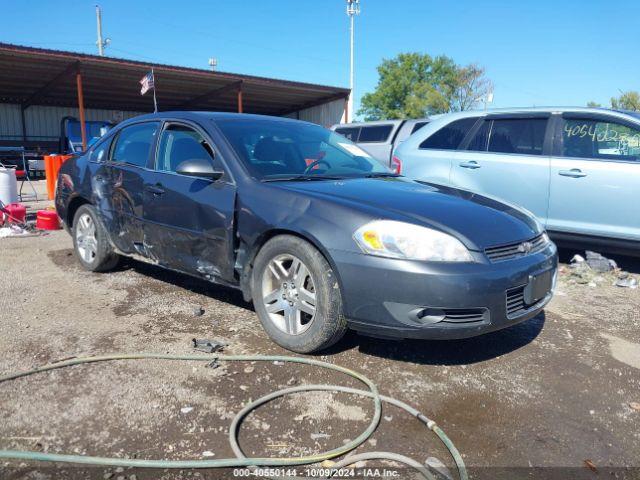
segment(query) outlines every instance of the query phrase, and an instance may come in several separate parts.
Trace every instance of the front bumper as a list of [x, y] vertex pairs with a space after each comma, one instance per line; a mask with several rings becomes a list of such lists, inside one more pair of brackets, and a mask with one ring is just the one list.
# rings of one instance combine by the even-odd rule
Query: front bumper
[[524, 304], [519, 297], [533, 275], [551, 270], [555, 283], [558, 261], [557, 249], [552, 242], [543, 251], [515, 259], [492, 263], [481, 255], [477, 255], [478, 263], [423, 262], [382, 258], [355, 252], [330, 251], [340, 280], [344, 312], [351, 328], [373, 336], [388, 337], [434, 339], [455, 339], [471, 337], [508, 327], [536, 316], [552, 298], [553, 288], [544, 296], [531, 305]]

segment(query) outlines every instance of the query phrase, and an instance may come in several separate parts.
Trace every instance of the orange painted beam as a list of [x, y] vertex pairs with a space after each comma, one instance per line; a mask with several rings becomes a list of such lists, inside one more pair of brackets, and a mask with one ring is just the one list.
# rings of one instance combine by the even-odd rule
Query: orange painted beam
[[84, 100], [83, 95], [82, 76], [79, 70], [76, 74], [77, 93], [78, 99], [78, 105], [80, 121], [83, 151], [86, 151], [87, 147], [87, 141], [86, 134], [85, 121]]

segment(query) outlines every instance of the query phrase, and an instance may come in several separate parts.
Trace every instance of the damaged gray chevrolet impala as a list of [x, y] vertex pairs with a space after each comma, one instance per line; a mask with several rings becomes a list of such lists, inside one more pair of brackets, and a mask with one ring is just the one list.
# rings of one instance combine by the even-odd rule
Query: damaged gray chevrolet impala
[[552, 297], [557, 271], [557, 251], [540, 224], [526, 211], [471, 192], [438, 185], [414, 182], [392, 173], [346, 138], [316, 125], [282, 118], [205, 112], [165, 112], [137, 117], [118, 125], [80, 157], [67, 161], [60, 170], [56, 195], [56, 209], [71, 234], [79, 263], [90, 271], [105, 271], [115, 267], [121, 256], [129, 256], [241, 290], [247, 300], [251, 300], [267, 334], [279, 345], [297, 352], [311, 352], [327, 348], [340, 339], [348, 327], [378, 337], [441, 339], [465, 338], [507, 327], [537, 315]]

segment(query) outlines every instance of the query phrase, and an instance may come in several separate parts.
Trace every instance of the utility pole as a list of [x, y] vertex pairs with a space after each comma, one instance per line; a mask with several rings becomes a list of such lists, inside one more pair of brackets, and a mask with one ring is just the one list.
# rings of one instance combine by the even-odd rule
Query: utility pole
[[347, 0], [347, 8], [346, 12], [350, 19], [350, 92], [347, 109], [347, 117], [346, 119], [347, 123], [351, 123], [353, 118], [354, 81], [354, 17], [360, 13], [360, 0]]
[[213, 57], [211, 57], [210, 59], [209, 57], [208, 64], [209, 66], [212, 71], [215, 71], [218, 64], [217, 58]]
[[104, 56], [104, 49], [110, 42], [109, 38], [103, 40], [102, 35], [102, 27], [101, 10], [99, 5], [96, 5], [96, 10], [97, 32], [97, 39], [96, 43], [98, 48], [98, 56]]

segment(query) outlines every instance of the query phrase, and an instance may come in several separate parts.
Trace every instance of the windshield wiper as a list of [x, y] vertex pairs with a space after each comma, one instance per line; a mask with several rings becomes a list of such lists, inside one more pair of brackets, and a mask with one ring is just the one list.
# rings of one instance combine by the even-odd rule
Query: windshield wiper
[[290, 181], [303, 181], [326, 180], [341, 180], [345, 177], [338, 176], [316, 175], [293, 175], [289, 176], [266, 178], [262, 179], [261, 182], [267, 182]]

